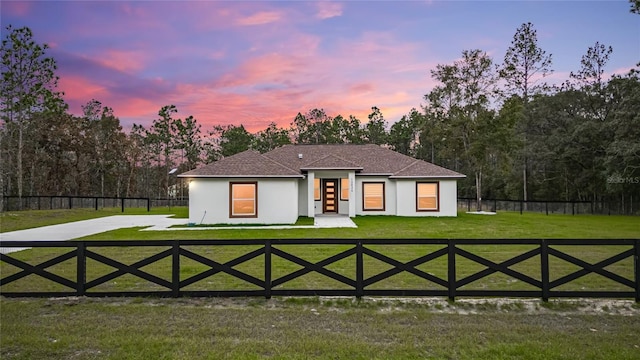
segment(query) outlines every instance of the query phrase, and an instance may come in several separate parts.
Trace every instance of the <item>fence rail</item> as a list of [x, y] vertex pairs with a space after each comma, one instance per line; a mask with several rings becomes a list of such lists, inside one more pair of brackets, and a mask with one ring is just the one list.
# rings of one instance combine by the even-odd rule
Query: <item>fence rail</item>
[[[640, 239], [602, 240], [589, 239], [559, 240], [518, 239], [513, 240], [479, 239], [365, 239], [275, 239], [267, 240], [79, 241], [3, 241], [1, 248], [59, 248], [71, 250], [35, 265], [13, 256], [20, 253], [0, 254], [0, 266], [3, 262], [20, 270], [0, 278], [0, 295], [10, 297], [91, 296], [107, 297], [120, 296], [150, 296], [171, 297], [194, 296], [259, 296], [267, 298], [274, 296], [319, 296], [443, 296], [453, 300], [458, 297], [538, 297], [546, 301], [550, 298], [569, 297], [632, 298], [640, 302]], [[155, 291], [136, 291], [127, 289], [120, 291], [100, 291], [99, 287], [127, 274], [143, 279], [162, 289]], [[5, 291], [9, 285], [32, 274], [67, 288], [67, 291]], [[526, 289], [469, 289], [469, 285], [495, 273], [502, 274], [525, 284]], [[562, 290], [562, 287], [590, 274], [596, 274], [615, 284], [619, 289]], [[126, 248], [123, 254], [144, 248], [155, 253], [130, 265], [119, 260], [100, 253], [103, 248]], [[339, 286], [314, 289], [297, 288], [290, 283], [307, 274], [321, 275], [336, 282]], [[403, 272], [417, 276], [425, 286], [378, 288], [373, 286]], [[566, 249], [586, 246], [597, 246], [601, 249], [614, 250], [614, 254], [595, 262], [570, 254]], [[318, 261], [308, 260], [291, 250], [306, 249], [310, 246], [328, 246], [335, 254]], [[228, 288], [229, 283], [207, 281], [203, 290], [186, 290], [191, 285], [202, 282], [217, 274], [224, 274], [247, 284], [245, 288]], [[517, 250], [519, 254], [505, 260], [492, 260], [476, 251], [488, 246], [496, 246], [492, 253]], [[220, 260], [208, 253], [202, 254], [203, 249], [216, 251], [229, 246], [241, 252], [239, 256], [227, 261]], [[381, 249], [393, 249], [398, 246], [409, 246], [415, 258], [405, 261], [394, 258]], [[72, 274], [65, 277], [46, 269], [74, 259]], [[143, 268], [164, 260], [171, 263], [164, 277], [153, 274]], [[255, 259], [263, 263], [261, 275], [249, 274], [241, 265]], [[297, 265], [300, 269], [281, 274], [286, 269], [273, 263], [277, 257]], [[100, 276], [94, 274], [89, 267], [106, 265], [116, 270]], [[333, 270], [328, 267], [346, 259], [351, 261], [346, 272]], [[534, 271], [518, 271], [516, 266], [528, 261], [535, 261]], [[551, 260], [569, 263], [573, 268], [569, 271], [550, 265]], [[484, 269], [469, 274], [465, 263], [472, 262]], [[625, 260], [626, 276], [611, 270], [611, 266], [619, 266]], [[446, 262], [446, 275], [438, 274], [436, 261]], [[193, 275], [194, 263], [207, 269]], [[382, 262], [386, 266], [384, 270], [371, 266], [375, 262]], [[247, 251], [247, 246], [258, 247]], [[88, 279], [89, 271], [94, 278]]]
[[140, 198], [101, 197], [81, 196], [4, 196], [2, 211], [39, 210], [68, 209], [85, 208], [83, 209], [121, 208], [122, 212], [127, 208], [146, 208], [148, 212], [152, 208], [160, 207], [188, 206], [188, 198], [170, 198], [162, 199]]

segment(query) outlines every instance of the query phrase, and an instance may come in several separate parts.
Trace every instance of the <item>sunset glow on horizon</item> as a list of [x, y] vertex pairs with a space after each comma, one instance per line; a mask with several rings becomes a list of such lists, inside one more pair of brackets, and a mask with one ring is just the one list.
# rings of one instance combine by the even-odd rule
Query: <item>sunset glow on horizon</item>
[[48, 52], [58, 63], [59, 87], [73, 114], [81, 114], [81, 106], [94, 99], [113, 109], [125, 129], [135, 123], [149, 127], [162, 106], [172, 104], [177, 106], [181, 118], [193, 115], [206, 131], [215, 125], [243, 125], [251, 132], [262, 130], [271, 122], [287, 128], [297, 113], [320, 107], [329, 115], [355, 116], [365, 123], [373, 105], [379, 108], [390, 124], [423, 104], [423, 98], [436, 84], [429, 74], [439, 64], [451, 64], [465, 50], [478, 48], [487, 52], [500, 64], [517, 28], [524, 22], [532, 22], [538, 33], [538, 45], [553, 56], [554, 73], [549, 81], [562, 82], [579, 69], [581, 56], [597, 41], [613, 47], [614, 51], [606, 68], [607, 74], [628, 72], [640, 59], [640, 16], [630, 13], [628, 1], [557, 2], [425, 1], [389, 2], [347, 1], [343, 2], [197, 1], [1, 1], [2, 38], [6, 37], [6, 26], [32, 28], [36, 42], [50, 44]]

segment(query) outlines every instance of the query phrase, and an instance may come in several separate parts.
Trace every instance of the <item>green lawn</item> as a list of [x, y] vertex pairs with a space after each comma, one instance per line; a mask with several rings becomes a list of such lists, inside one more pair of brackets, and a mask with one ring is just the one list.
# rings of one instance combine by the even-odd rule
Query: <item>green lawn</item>
[[137, 228], [115, 230], [83, 238], [89, 240], [132, 239], [153, 239], [162, 240], [185, 239], [254, 239], [277, 238], [361, 238], [365, 239], [382, 238], [497, 238], [511, 239], [522, 238], [640, 238], [640, 218], [631, 216], [572, 215], [548, 215], [533, 213], [520, 214], [512, 212], [503, 212], [493, 216], [459, 213], [457, 218], [431, 218], [376, 216], [361, 216], [353, 219], [359, 228], [325, 229], [286, 229], [282, 230], [259, 228], [242, 230], [222, 229], [213, 230], [155, 231], [140, 232]]
[[445, 301], [437, 301], [426, 304], [401, 303], [396, 301], [337, 299], [156, 299], [58, 299], [40, 300], [0, 299], [1, 313], [0, 359], [11, 359], [245, 359], [567, 359], [640, 359], [640, 308], [628, 303], [599, 306], [596, 310], [585, 312], [581, 309], [592, 308], [588, 302], [580, 306], [564, 303], [544, 305], [539, 303], [510, 303], [450, 304]]
[[[123, 229], [90, 236], [86, 240], [175, 239], [317, 238], [588, 238], [640, 238], [638, 218], [619, 216], [580, 216], [501, 213], [495, 216], [460, 214], [459, 218], [407, 218], [374, 216], [354, 218], [358, 229], [288, 229], [284, 230], [256, 229], [235, 230], [231, 229], [205, 230], [143, 231], [138, 228]], [[402, 262], [407, 262], [440, 249], [443, 245], [367, 245], [368, 248]], [[535, 248], [531, 245], [462, 245], [458, 247], [498, 263]], [[277, 248], [314, 263], [349, 249], [348, 245], [317, 245], [313, 246], [279, 245]], [[443, 290], [441, 286], [406, 272], [402, 272], [371, 286], [367, 289], [420, 289]], [[90, 250], [126, 264], [132, 264], [167, 249], [163, 247], [130, 248], [113, 247]], [[538, 290], [534, 286], [500, 273], [495, 273], [461, 288], [469, 290], [489, 289]], [[586, 247], [554, 246], [559, 250], [591, 263], [596, 263], [627, 250], [629, 246]], [[259, 290], [258, 286], [234, 278], [222, 272], [182, 290], [209, 290], [214, 289], [237, 290]], [[220, 263], [228, 262], [261, 246], [190, 246], [189, 250]], [[628, 287], [596, 274], [589, 274], [555, 290], [597, 290], [630, 291]], [[341, 289], [347, 286], [318, 273], [309, 273], [280, 286], [275, 289]], [[166, 289], [132, 275], [124, 275], [97, 287], [91, 291], [125, 291], [162, 290]], [[68, 291], [65, 287], [36, 276], [32, 275], [2, 287], [2, 291], [35, 291], [42, 288], [51, 291]], [[62, 249], [34, 249], [11, 255], [31, 264], [40, 264], [68, 250]], [[443, 256], [417, 267], [417, 269], [447, 280], [447, 258]], [[540, 281], [540, 257], [536, 256], [509, 267]], [[274, 255], [272, 259], [273, 280], [300, 269], [300, 265]], [[233, 268], [264, 280], [264, 256], [259, 256]], [[328, 269], [351, 279], [355, 278], [355, 255], [326, 266]], [[552, 280], [567, 275], [581, 268], [551, 256], [550, 265]], [[181, 281], [209, 269], [210, 267], [181, 256]], [[457, 256], [457, 280], [484, 269], [484, 265]], [[171, 279], [171, 258], [167, 258], [147, 266], [143, 270], [164, 279]], [[390, 269], [391, 265], [366, 255], [364, 259], [365, 279]], [[608, 270], [627, 278], [633, 278], [633, 261], [630, 257], [607, 267]], [[89, 281], [110, 273], [114, 268], [90, 259], [87, 263]], [[76, 264], [73, 259], [51, 267], [50, 271], [71, 280], [75, 279]], [[3, 263], [0, 269], [5, 276], [18, 272], [17, 267]]]
[[[494, 302], [465, 306], [464, 300], [449, 304], [444, 298], [430, 304], [406, 304], [391, 300], [320, 299], [316, 298], [275, 299], [14, 299], [0, 298], [0, 359], [153, 359], [464, 359], [640, 359], [640, 306], [628, 302], [623, 312], [618, 305], [605, 305], [596, 311], [585, 312], [564, 300], [545, 303], [533, 300], [533, 310], [520, 301], [504, 305]], [[505, 213], [494, 216], [460, 214], [458, 218], [432, 218], [357, 217], [358, 229], [220, 230], [141, 232], [137, 229], [124, 229], [87, 237], [91, 240], [155, 239], [348, 238], [640, 238], [640, 225], [637, 217], [581, 215], [577, 216]], [[14, 228], [24, 228], [25, 224], [45, 224], [99, 216], [118, 215], [118, 211], [84, 211], [48, 215], [45, 221], [39, 212], [24, 212], [11, 221]], [[345, 246], [309, 246], [281, 245], [281, 249], [313, 263], [345, 250]], [[499, 246], [466, 246], [460, 246], [496, 263], [531, 249], [528, 245]], [[226, 262], [258, 246], [191, 246], [190, 250], [219, 262]], [[129, 265], [162, 250], [157, 247], [92, 249]], [[373, 249], [404, 262], [441, 248], [436, 245], [408, 246], [372, 246]], [[160, 288], [133, 275], [124, 275], [101, 285], [92, 291], [151, 290]], [[561, 249], [592, 264], [622, 251], [625, 247], [581, 247], [557, 246]], [[494, 274], [468, 285], [468, 289], [525, 289], [529, 286], [506, 275]], [[63, 287], [31, 275], [4, 287], [0, 291], [68, 291]], [[559, 290], [622, 290], [623, 286], [591, 273]], [[404, 272], [377, 284], [374, 288], [430, 288], [438, 285]], [[251, 289], [255, 286], [218, 273], [184, 290], [199, 290], [221, 285], [228, 289]], [[311, 273], [284, 285], [291, 289], [329, 288], [335, 285], [330, 278]], [[11, 255], [37, 265], [66, 251], [59, 249], [33, 249]], [[233, 268], [263, 279], [264, 261], [259, 257]], [[170, 257], [142, 269], [167, 280], [171, 278]], [[274, 255], [274, 279], [299, 269], [297, 265]], [[441, 278], [447, 277], [444, 257], [417, 267]], [[183, 257], [180, 277], [185, 279], [209, 268]], [[352, 256], [327, 267], [352, 279], [355, 260]], [[389, 269], [388, 265], [365, 255], [365, 278]], [[540, 259], [536, 257], [511, 268], [538, 278]], [[576, 270], [576, 266], [551, 258], [553, 280]], [[633, 278], [633, 263], [630, 258], [606, 268], [626, 278]], [[47, 269], [63, 277], [75, 279], [75, 259]], [[88, 260], [88, 281], [113, 271], [112, 267]], [[482, 265], [461, 259], [457, 279], [483, 269]], [[0, 272], [5, 278], [18, 270], [3, 262]], [[186, 218], [186, 210], [178, 209], [180, 216]], [[584, 300], [585, 308], [591, 307], [589, 300]]]

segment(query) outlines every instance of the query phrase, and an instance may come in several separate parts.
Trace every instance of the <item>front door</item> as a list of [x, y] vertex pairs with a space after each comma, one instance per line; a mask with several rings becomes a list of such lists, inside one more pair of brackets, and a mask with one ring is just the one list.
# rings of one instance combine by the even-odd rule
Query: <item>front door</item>
[[323, 213], [338, 213], [338, 203], [337, 199], [338, 187], [338, 179], [323, 179]]

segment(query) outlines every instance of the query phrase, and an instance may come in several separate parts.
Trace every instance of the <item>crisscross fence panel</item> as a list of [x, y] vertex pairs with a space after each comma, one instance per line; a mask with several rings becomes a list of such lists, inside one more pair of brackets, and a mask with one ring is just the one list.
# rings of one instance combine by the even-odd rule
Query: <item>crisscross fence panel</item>
[[[151, 296], [170, 297], [193, 296], [259, 296], [267, 298], [274, 296], [440, 296], [453, 300], [457, 297], [522, 297], [547, 299], [565, 297], [630, 298], [640, 302], [640, 239], [517, 239], [511, 240], [479, 239], [273, 239], [266, 240], [82, 241], [3, 241], [0, 245], [0, 294], [7, 297], [98, 296]], [[26, 251], [10, 252], [15, 248], [32, 248]]]

